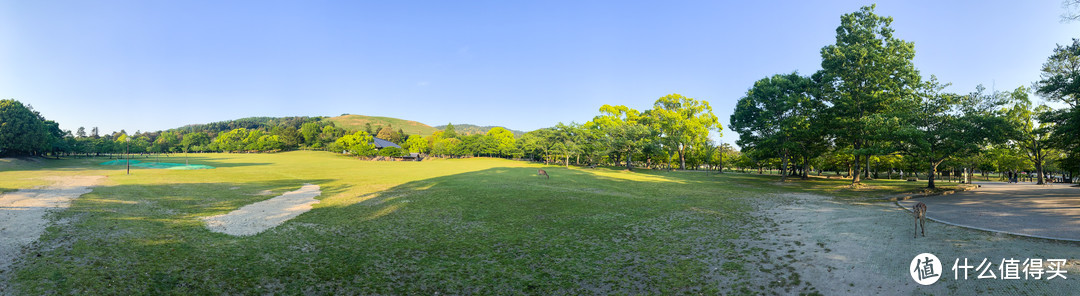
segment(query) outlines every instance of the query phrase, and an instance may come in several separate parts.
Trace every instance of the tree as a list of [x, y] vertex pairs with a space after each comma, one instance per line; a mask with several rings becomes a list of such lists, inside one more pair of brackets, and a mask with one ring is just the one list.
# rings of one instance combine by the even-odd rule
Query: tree
[[547, 133], [548, 140], [553, 143], [552, 148], [560, 155], [564, 157], [564, 166], [569, 167], [569, 158], [574, 154], [580, 152], [579, 138], [580, 134], [578, 131], [580, 125], [573, 123], [566, 125], [560, 122], [553, 129], [551, 133]]
[[443, 130], [443, 138], [457, 138], [458, 136], [452, 123], [448, 123], [448, 124]]
[[486, 133], [486, 137], [489, 138], [492, 144], [493, 152], [503, 156], [509, 156], [514, 151], [515, 145], [515, 138], [512, 132], [502, 127], [496, 127], [491, 129]]
[[182, 139], [180, 145], [183, 149], [184, 154], [191, 151], [192, 147], [199, 146], [203, 146], [209, 144], [210, 140], [209, 136], [203, 132], [191, 132], [193, 133], [184, 134]]
[[80, 127], [77, 129], [76, 136], [79, 138], [84, 138], [87, 136], [86, 131], [84, 127]]
[[393, 136], [394, 132], [390, 126], [385, 126], [380, 129], [376, 135], [376, 137], [381, 139], [386, 140], [393, 142]]
[[303, 138], [305, 144], [310, 147], [317, 143], [318, 136], [322, 128], [319, 123], [315, 122], [308, 122], [301, 125], [299, 132]]
[[238, 128], [226, 132], [222, 132], [214, 139], [212, 143], [215, 144], [218, 150], [226, 152], [230, 152], [239, 151], [245, 148], [244, 140], [248, 137], [249, 133], [246, 128]]
[[672, 94], [659, 98], [654, 104], [654, 108], [649, 111], [650, 122], [656, 130], [660, 132], [660, 137], [668, 150], [677, 153], [680, 161], [680, 168], [685, 169], [685, 153], [690, 147], [704, 142], [709, 137], [709, 133], [712, 128], [722, 129], [716, 116], [712, 113], [712, 109], [707, 101], [700, 101], [677, 94]]
[[0, 100], [0, 155], [11, 154], [37, 154], [48, 148], [49, 137], [45, 121], [37, 112], [15, 100]]
[[460, 151], [459, 146], [461, 145], [462, 141], [456, 138], [443, 138], [436, 141], [431, 150], [433, 154], [445, 156], [456, 156], [460, 155]]
[[896, 101], [913, 94], [921, 79], [912, 62], [915, 52], [913, 43], [895, 38], [891, 26], [893, 18], [878, 16], [873, 12], [875, 6], [871, 5], [841, 17], [841, 24], [836, 30], [836, 43], [822, 48], [822, 70], [815, 74], [815, 80], [822, 82], [824, 99], [832, 104], [827, 122], [832, 124], [830, 128], [840, 140], [853, 146], [855, 174], [851, 184], [859, 183], [860, 156], [869, 155], [873, 152], [870, 148], [871, 132], [877, 117], [890, 111]]
[[342, 136], [335, 141], [336, 144], [349, 153], [359, 156], [371, 156], [375, 154], [376, 150], [373, 141], [372, 136], [362, 131], [359, 131], [353, 134]]
[[1040, 79], [1036, 84], [1037, 93], [1051, 102], [1063, 103], [1066, 107], [1056, 110], [1050, 110], [1040, 115], [1038, 121], [1051, 124], [1049, 139], [1049, 143], [1055, 148], [1064, 150], [1068, 156], [1063, 162], [1074, 163], [1080, 161], [1080, 137], [1075, 136], [1080, 134], [1080, 39], [1073, 39], [1072, 43], [1066, 46], [1058, 45], [1043, 67]]
[[90, 137], [95, 138], [95, 139], [100, 137], [99, 135], [99, 131], [98, 127], [93, 127], [91, 131]]
[[180, 135], [175, 132], [170, 131], [166, 131], [161, 133], [153, 143], [153, 144], [150, 148], [151, 152], [161, 153], [165, 153], [172, 152], [180, 143]]
[[928, 188], [935, 188], [935, 174], [939, 165], [944, 161], [952, 157], [972, 155], [991, 143], [1001, 142], [1005, 139], [999, 131], [1005, 126], [1002, 118], [993, 113], [1001, 103], [990, 96], [984, 96], [979, 92], [964, 96], [939, 92], [947, 85], [941, 85], [934, 78], [923, 84], [918, 95], [909, 100], [898, 102], [897, 110], [906, 110], [895, 113], [899, 120], [891, 122], [896, 124], [882, 124], [886, 129], [895, 131], [895, 137], [901, 139], [898, 143], [899, 149], [905, 153], [928, 164]]
[[1033, 163], [1038, 177], [1037, 184], [1044, 185], [1044, 166], [1050, 144], [1049, 139], [1052, 125], [1038, 120], [1039, 115], [1050, 111], [1049, 107], [1041, 105], [1032, 109], [1032, 103], [1028, 96], [1029, 90], [1024, 87], [1020, 87], [1009, 94], [1014, 105], [1007, 112], [1006, 118], [1010, 119], [1013, 128], [1012, 135], [1014, 146], [1023, 150], [1025, 156]]
[[1062, 7], [1065, 11], [1061, 16], [1061, 22], [1069, 22], [1073, 21], [1080, 20], [1080, 0], [1064, 0], [1062, 3]]
[[815, 85], [810, 78], [800, 76], [796, 73], [777, 75], [757, 81], [744, 97], [738, 101], [735, 111], [731, 117], [731, 128], [741, 135], [737, 143], [746, 150], [762, 150], [767, 154], [774, 154], [781, 159], [781, 181], [785, 180], [788, 174], [788, 162], [795, 155], [802, 156], [805, 179], [809, 164], [809, 159], [818, 156], [823, 150], [825, 141], [821, 130], [813, 128], [819, 120], [818, 111], [824, 108], [824, 104], [817, 98], [812, 95]]
[[602, 135], [601, 140], [613, 151], [614, 161], [617, 166], [620, 158], [625, 160], [626, 170], [632, 170], [631, 163], [633, 155], [641, 151], [653, 138], [653, 131], [643, 122], [645, 118], [636, 110], [622, 105], [613, 106], [604, 104], [599, 110], [601, 114], [585, 124], [586, 128], [596, 127]]
[[428, 150], [428, 141], [425, 139], [418, 136], [414, 136], [408, 138], [405, 143], [404, 147], [406, 147], [410, 153], [426, 153]]

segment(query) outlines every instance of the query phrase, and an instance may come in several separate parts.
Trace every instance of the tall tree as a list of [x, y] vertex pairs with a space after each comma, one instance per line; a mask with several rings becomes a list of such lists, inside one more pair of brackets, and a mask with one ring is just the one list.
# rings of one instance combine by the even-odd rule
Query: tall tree
[[[1080, 39], [1073, 39], [1071, 44], [1064, 46], [1058, 45], [1043, 66], [1040, 79], [1036, 84], [1036, 89], [1038, 94], [1050, 101], [1065, 104], [1064, 108], [1043, 113], [1040, 117], [1040, 121], [1053, 124], [1052, 131], [1049, 138], [1050, 143], [1056, 148], [1064, 150], [1068, 155], [1065, 163], [1074, 163], [1080, 161], [1080, 137], [1075, 136], [1080, 134]], [[1076, 167], [1068, 170], [1075, 171]]]
[[614, 162], [618, 165], [619, 159], [624, 159], [627, 170], [632, 170], [631, 164], [634, 154], [640, 152], [649, 141], [653, 138], [652, 131], [644, 122], [640, 112], [634, 109], [621, 105], [613, 106], [604, 104], [600, 109], [601, 115], [597, 116], [591, 121], [586, 123], [586, 127], [596, 126], [604, 135], [602, 139], [610, 148], [614, 154]]
[[490, 139], [493, 152], [505, 156], [507, 156], [511, 154], [515, 147], [515, 138], [512, 132], [502, 127], [496, 127], [489, 130], [486, 134], [486, 138]]
[[[183, 153], [187, 153], [192, 150], [193, 147], [200, 146], [204, 146], [210, 143], [210, 138], [206, 133], [202, 132], [191, 132], [193, 133], [184, 134], [182, 139], [180, 145], [183, 149]], [[201, 147], [198, 151], [202, 151]]]
[[859, 183], [860, 157], [871, 154], [870, 143], [872, 129], [877, 117], [889, 111], [890, 106], [905, 96], [911, 96], [920, 82], [920, 77], [912, 62], [915, 52], [913, 43], [896, 38], [891, 25], [893, 18], [874, 15], [875, 6], [871, 5], [841, 17], [841, 24], [836, 30], [836, 43], [822, 48], [822, 70], [815, 74], [817, 80], [823, 82], [823, 96], [832, 105], [830, 118], [824, 121], [832, 124], [831, 129], [840, 140], [852, 145], [855, 158], [855, 175], [852, 180], [853, 184]]
[[692, 146], [700, 144], [707, 140], [711, 129], [715, 128], [722, 129], [717, 117], [713, 113], [711, 107], [707, 101], [700, 101], [677, 94], [671, 94], [660, 98], [654, 104], [654, 108], [649, 111], [650, 122], [656, 130], [660, 132], [662, 140], [668, 150], [678, 154], [680, 162], [680, 169], [686, 169], [685, 154]]
[[1011, 121], [1014, 130], [1011, 134], [1014, 146], [1022, 149], [1024, 153], [1033, 164], [1037, 174], [1037, 184], [1042, 185], [1045, 179], [1044, 167], [1050, 144], [1049, 139], [1053, 125], [1046, 122], [1040, 122], [1038, 118], [1040, 114], [1050, 112], [1050, 108], [1043, 104], [1034, 108], [1028, 95], [1030, 91], [1024, 87], [1019, 87], [1008, 94], [1014, 105], [1007, 112], [1006, 118]]
[[35, 111], [18, 101], [17, 100], [0, 100], [0, 155], [11, 154], [36, 154], [46, 149], [49, 142], [49, 135], [43, 118]]
[[393, 135], [394, 133], [391, 126], [386, 126], [384, 127], [383, 127], [377, 132], [376, 137], [381, 139], [386, 140], [393, 142]]
[[781, 181], [787, 177], [788, 163], [794, 156], [801, 156], [804, 166], [808, 166], [809, 158], [816, 157], [824, 149], [818, 149], [825, 143], [822, 130], [814, 128], [818, 110], [824, 109], [824, 104], [812, 94], [815, 85], [810, 78], [800, 76], [796, 73], [782, 75], [778, 74], [758, 81], [738, 102], [730, 120], [732, 129], [741, 135], [737, 144], [747, 150], [760, 150], [767, 154], [773, 154], [781, 159]]
[[443, 137], [446, 138], [454, 138], [458, 137], [458, 136], [452, 123], [448, 123], [448, 125], [444, 128], [443, 133]]
[[936, 188], [935, 179], [938, 166], [948, 158], [972, 155], [988, 145], [1004, 141], [1006, 137], [1000, 131], [1005, 128], [1003, 118], [994, 113], [1002, 103], [991, 96], [984, 96], [977, 92], [967, 96], [963, 96], [940, 92], [947, 85], [941, 85], [933, 78], [921, 86], [919, 94], [911, 99], [897, 102], [897, 109], [904, 112], [895, 112], [897, 120], [880, 122], [879, 132], [900, 139], [897, 143], [901, 151], [929, 165], [928, 176], [928, 188]]

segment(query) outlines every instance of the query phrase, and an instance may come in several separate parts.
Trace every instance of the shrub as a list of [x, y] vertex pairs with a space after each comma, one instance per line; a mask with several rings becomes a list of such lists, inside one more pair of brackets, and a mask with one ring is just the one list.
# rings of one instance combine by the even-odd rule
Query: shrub
[[404, 154], [402, 149], [395, 147], [385, 147], [387, 148], [383, 148], [378, 151], [378, 155], [381, 156], [394, 157], [403, 156]]

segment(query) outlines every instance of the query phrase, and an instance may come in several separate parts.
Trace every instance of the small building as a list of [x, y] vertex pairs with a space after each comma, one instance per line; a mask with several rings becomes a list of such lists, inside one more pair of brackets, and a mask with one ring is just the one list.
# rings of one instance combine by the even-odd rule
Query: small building
[[381, 149], [389, 147], [393, 147], [401, 149], [401, 147], [393, 142], [375, 137], [373, 137], [373, 141], [376, 149]]

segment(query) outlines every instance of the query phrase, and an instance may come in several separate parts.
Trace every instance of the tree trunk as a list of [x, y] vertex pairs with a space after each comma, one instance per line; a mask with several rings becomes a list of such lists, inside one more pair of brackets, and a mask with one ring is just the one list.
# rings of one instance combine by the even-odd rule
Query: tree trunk
[[867, 155], [866, 158], [865, 176], [864, 178], [868, 180], [871, 179], [870, 173], [870, 169], [871, 167], [870, 162], [871, 158], [870, 155]]
[[1041, 160], [1037, 162], [1036, 163], [1036, 167], [1038, 180], [1037, 181], [1037, 185], [1043, 185], [1045, 184], [1044, 180], [1044, 176], [1043, 165], [1041, 164]]
[[929, 172], [928, 173], [928, 184], [927, 188], [931, 189], [935, 189], [935, 173], [939, 163], [933, 163], [931, 168]]
[[632, 170], [631, 163], [632, 155], [631, 153], [633, 152], [628, 152], [628, 154], [626, 158], [626, 163], [625, 163], [627, 170]]
[[805, 180], [808, 179], [810, 167], [809, 162], [809, 158], [807, 155], [803, 155], [803, 169], [801, 179]]
[[686, 167], [684, 155], [684, 150], [685, 146], [681, 145], [679, 146], [678, 152], [680, 160], [680, 169], [685, 170], [686, 170]]
[[785, 183], [787, 176], [787, 171], [788, 167], [787, 166], [788, 162], [788, 158], [786, 154], [785, 152], [785, 154], [781, 154], [781, 172], [780, 170], [781, 177], [780, 181]]

